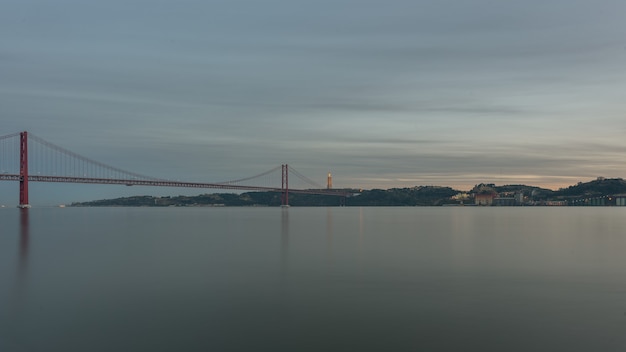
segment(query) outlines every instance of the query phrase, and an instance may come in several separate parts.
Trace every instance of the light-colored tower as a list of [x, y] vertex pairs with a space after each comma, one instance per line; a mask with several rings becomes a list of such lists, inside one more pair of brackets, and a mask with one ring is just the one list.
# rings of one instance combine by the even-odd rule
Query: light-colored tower
[[327, 178], [327, 189], [332, 189], [332, 176], [330, 172], [329, 171]]

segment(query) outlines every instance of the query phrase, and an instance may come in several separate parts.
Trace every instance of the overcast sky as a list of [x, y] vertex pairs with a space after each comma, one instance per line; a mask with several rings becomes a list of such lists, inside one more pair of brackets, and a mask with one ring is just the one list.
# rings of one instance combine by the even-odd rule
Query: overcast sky
[[[620, 177], [626, 176], [626, 1], [595, 0], [427, 0], [317, 0], [313, 1], [281, 0], [170, 1], [154, 0], [0, 0], [0, 135], [26, 130], [51, 142], [107, 164], [156, 177], [211, 182], [247, 177], [286, 163], [323, 185], [327, 172], [333, 172], [335, 187], [388, 188], [421, 185], [445, 185], [467, 190], [479, 182], [502, 184], [525, 183], [554, 189], [603, 176]], [[195, 194], [202, 191], [40, 184], [30, 198], [69, 201], [132, 194]], [[5, 181], [0, 186], [0, 203], [10, 203], [17, 192], [17, 184]]]

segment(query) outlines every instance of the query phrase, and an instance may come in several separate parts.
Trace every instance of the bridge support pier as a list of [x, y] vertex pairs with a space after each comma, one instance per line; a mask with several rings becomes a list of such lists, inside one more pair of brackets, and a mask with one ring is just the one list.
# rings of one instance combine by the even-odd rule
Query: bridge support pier
[[281, 206], [284, 207], [289, 207], [289, 200], [288, 173], [288, 164], [283, 164], [285, 165], [280, 165], [282, 166], [281, 187], [282, 192], [281, 201]]
[[20, 133], [20, 196], [19, 203], [18, 207], [23, 209], [30, 208], [29, 202], [28, 185], [28, 133], [25, 131]]

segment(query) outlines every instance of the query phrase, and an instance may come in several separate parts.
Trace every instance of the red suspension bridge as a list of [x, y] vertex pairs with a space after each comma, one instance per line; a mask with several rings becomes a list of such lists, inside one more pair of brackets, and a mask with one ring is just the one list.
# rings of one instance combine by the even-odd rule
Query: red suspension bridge
[[[185, 182], [162, 179], [143, 175], [123, 170], [85, 157], [51, 143], [26, 131], [0, 136], [0, 181], [19, 181], [19, 208], [29, 208], [29, 182], [81, 183], [86, 184], [110, 184], [131, 186], [135, 185], [144, 186], [198, 188], [211, 189], [224, 189], [248, 191], [261, 191], [278, 192], [282, 193], [281, 202], [283, 206], [289, 206], [289, 193], [329, 195], [343, 197], [350, 196], [347, 192], [323, 187], [300, 173], [286, 164], [281, 165], [254, 176], [229, 181], [213, 183]], [[253, 184], [263, 179], [277, 180], [277, 173], [280, 172], [280, 186], [259, 186]], [[289, 178], [291, 174], [309, 188], [289, 188]]]

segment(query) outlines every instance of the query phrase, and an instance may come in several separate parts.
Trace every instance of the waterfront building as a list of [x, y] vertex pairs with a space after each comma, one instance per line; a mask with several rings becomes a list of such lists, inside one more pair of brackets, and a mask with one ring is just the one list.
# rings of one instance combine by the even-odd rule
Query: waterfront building
[[481, 193], [479, 194], [475, 194], [474, 198], [476, 206], [477, 205], [488, 206], [492, 206], [494, 198], [496, 198], [496, 194], [494, 193]]

